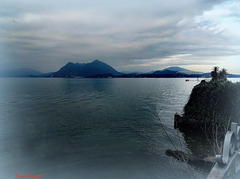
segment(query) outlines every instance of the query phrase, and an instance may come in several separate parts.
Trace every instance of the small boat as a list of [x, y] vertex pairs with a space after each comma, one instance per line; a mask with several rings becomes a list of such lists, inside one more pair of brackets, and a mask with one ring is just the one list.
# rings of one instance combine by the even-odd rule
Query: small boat
[[184, 80], [187, 82], [190, 80], [188, 79]]

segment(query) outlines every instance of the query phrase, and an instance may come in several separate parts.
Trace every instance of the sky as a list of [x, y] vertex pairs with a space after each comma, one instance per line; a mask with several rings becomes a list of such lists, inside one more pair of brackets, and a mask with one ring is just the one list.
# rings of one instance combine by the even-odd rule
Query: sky
[[68, 62], [76, 62], [83, 63], [90, 62], [96, 59], [100, 60], [112, 66], [119, 71], [128, 72], [147, 72], [161, 69], [172, 66], [180, 66], [191, 70], [205, 72], [211, 71], [214, 66], [227, 69], [229, 73], [240, 74], [240, 0], [234, 0], [147, 0], [122, 0], [120, 1], [112, 0], [11, 0], [0, 0], [0, 69], [22, 68], [25, 67], [30, 68], [44, 72], [52, 72], [58, 70]]

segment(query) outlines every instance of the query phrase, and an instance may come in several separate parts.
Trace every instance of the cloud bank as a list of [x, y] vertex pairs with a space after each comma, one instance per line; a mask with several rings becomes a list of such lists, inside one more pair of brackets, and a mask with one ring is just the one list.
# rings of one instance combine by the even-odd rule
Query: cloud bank
[[69, 61], [78, 62], [88, 62], [97, 59], [101, 60], [111, 65], [121, 71], [150, 71], [160, 69], [169, 66], [183, 66], [200, 71], [208, 71], [215, 65], [226, 67], [232, 72], [239, 71], [240, 63], [236, 60], [239, 56], [240, 47], [239, 43], [240, 37], [238, 30], [240, 27], [240, 2], [236, 0], [230, 1], [210, 0], [184, 0], [180, 1], [172, 0], [165, 1], [161, 0], [151, 0], [147, 1], [139, 0], [126, 1], [102, 0], [94, 1], [76, 0], [65, 1], [63, 0], [41, 1], [35, 2], [31, 0], [11, 0], [0, 2], [0, 66], [5, 68], [30, 67], [44, 72], [55, 71]]

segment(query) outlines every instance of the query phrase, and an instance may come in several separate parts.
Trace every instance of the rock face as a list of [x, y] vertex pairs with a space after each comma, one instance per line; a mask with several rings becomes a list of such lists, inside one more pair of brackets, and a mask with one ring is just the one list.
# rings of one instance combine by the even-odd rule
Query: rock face
[[174, 116], [174, 126], [175, 130], [177, 128], [183, 128], [190, 129], [188, 128], [194, 129], [202, 127], [204, 127], [204, 123], [203, 122], [190, 117], [185, 116], [181, 114], [176, 113]]
[[225, 137], [225, 132], [231, 122], [235, 122], [240, 123], [240, 118], [239, 120], [240, 112], [239, 108], [240, 104], [240, 82], [234, 83], [229, 81], [225, 81], [221, 80], [215, 81], [212, 80], [209, 82], [202, 80], [201, 83], [195, 86], [192, 91], [189, 99], [187, 103], [184, 107], [184, 114], [181, 115], [177, 114], [174, 115], [174, 127], [179, 129], [188, 131], [189, 130], [202, 131], [203, 135], [207, 135], [211, 138], [215, 138], [212, 134], [213, 132], [221, 137]]
[[225, 81], [221, 80], [215, 81], [211, 80], [210, 82], [205, 82], [203, 81], [199, 84], [194, 87], [191, 94], [188, 102], [184, 107], [184, 115], [186, 119], [186, 117], [195, 119], [202, 123], [207, 123], [209, 127], [209, 125], [214, 124], [218, 124], [224, 126], [231, 123], [231, 122], [235, 122], [240, 123], [239, 117], [240, 113], [239, 109], [240, 103], [240, 83], [233, 83], [229, 81]]
[[102, 62], [98, 60], [96, 60], [90, 63], [74, 63], [70, 62], [68, 63], [58, 71], [53, 74], [52, 76], [55, 77], [95, 77], [95, 76], [108, 74], [110, 76], [118, 76], [122, 74], [120, 73], [112, 67], [107, 64]]

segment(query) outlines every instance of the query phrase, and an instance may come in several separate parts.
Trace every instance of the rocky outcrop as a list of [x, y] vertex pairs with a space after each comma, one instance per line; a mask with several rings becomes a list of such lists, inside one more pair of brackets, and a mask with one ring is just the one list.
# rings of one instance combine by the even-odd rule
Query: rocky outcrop
[[177, 128], [198, 128], [203, 125], [205, 125], [200, 121], [190, 117], [187, 117], [182, 114], [175, 113], [174, 118], [174, 126], [175, 130]]

